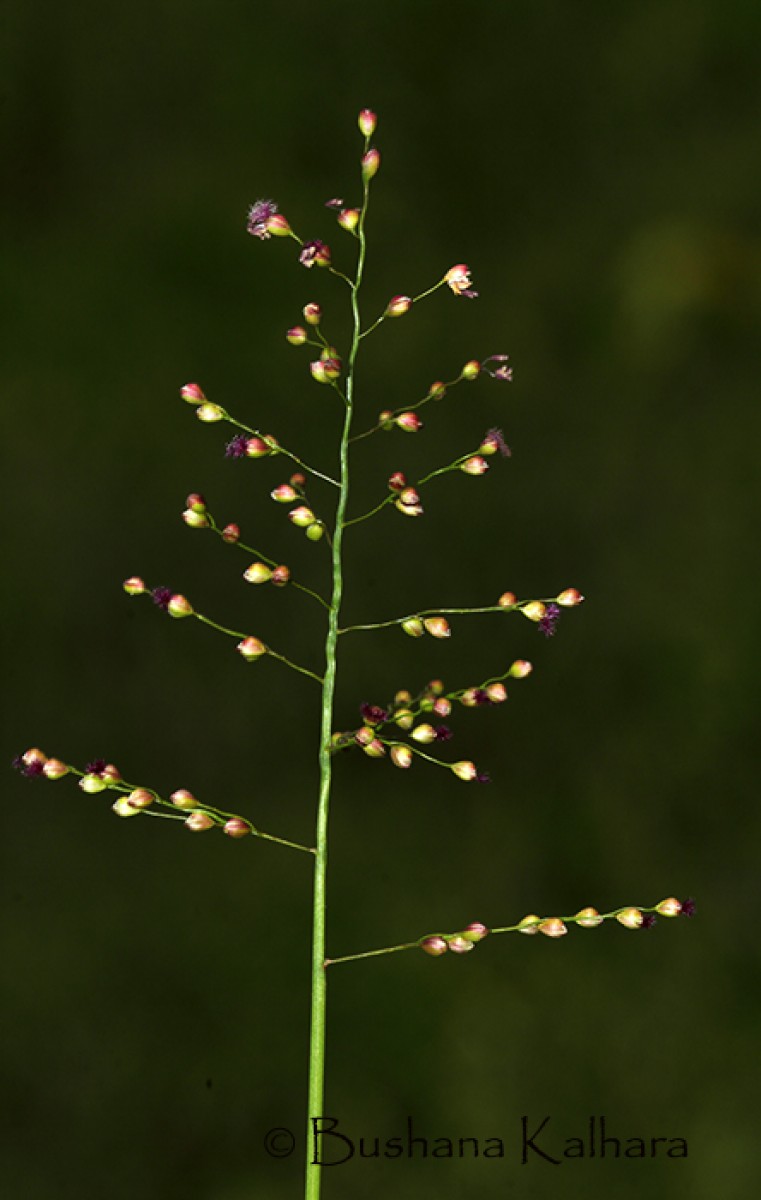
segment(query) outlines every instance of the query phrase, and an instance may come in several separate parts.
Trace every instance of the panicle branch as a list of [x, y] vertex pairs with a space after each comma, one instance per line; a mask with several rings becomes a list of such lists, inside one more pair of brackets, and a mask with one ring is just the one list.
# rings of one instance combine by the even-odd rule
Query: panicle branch
[[265, 832], [256, 827], [249, 819], [198, 800], [189, 790], [182, 788], [175, 790], [167, 799], [154, 789], [125, 781], [116, 766], [98, 758], [88, 763], [83, 770], [55, 758], [49, 758], [39, 749], [33, 748], [14, 760], [14, 766], [27, 776], [43, 776], [51, 780], [57, 780], [68, 774], [78, 778], [80, 789], [90, 796], [107, 791], [118, 795], [111, 809], [122, 818], [142, 815], [180, 821], [192, 832], [202, 832], [218, 827], [228, 836], [236, 840], [249, 835], [310, 854], [316, 853], [313, 848]]

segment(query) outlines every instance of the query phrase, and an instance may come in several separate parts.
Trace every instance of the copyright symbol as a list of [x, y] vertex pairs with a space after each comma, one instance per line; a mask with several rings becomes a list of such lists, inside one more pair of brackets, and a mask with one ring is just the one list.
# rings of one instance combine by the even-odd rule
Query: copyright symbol
[[264, 1138], [264, 1147], [267, 1154], [271, 1157], [280, 1159], [289, 1157], [295, 1150], [295, 1137], [291, 1130], [284, 1127], [275, 1127], [267, 1132]]

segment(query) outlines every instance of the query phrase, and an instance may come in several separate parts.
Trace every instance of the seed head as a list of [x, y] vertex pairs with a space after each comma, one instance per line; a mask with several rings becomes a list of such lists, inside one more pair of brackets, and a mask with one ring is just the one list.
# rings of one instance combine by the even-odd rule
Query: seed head
[[346, 208], [341, 211], [337, 218], [338, 223], [341, 227], [350, 232], [354, 231], [359, 221], [360, 215], [360, 210], [353, 208]]
[[669, 918], [678, 916], [682, 911], [682, 905], [679, 900], [674, 897], [669, 897], [659, 903], [656, 907], [658, 913], [663, 916]]
[[629, 907], [616, 914], [616, 919], [625, 927], [631, 929], [639, 928], [643, 922], [643, 914], [640, 909], [633, 907]]
[[411, 766], [413, 759], [413, 754], [409, 747], [402, 745], [394, 745], [390, 751], [390, 757], [393, 764], [397, 767], [405, 770]]
[[321, 320], [322, 314], [321, 306], [315, 302], [310, 302], [304, 306], [303, 315], [308, 324], [315, 326], [319, 325]]
[[138, 816], [141, 810], [130, 805], [128, 798], [121, 797], [116, 800], [112, 806], [112, 810], [119, 816], [123, 818]]
[[125, 580], [123, 584], [123, 588], [126, 593], [131, 596], [143, 594], [146, 590], [144, 581], [140, 577], [134, 576]]
[[451, 630], [447, 620], [443, 617], [432, 617], [424, 618], [423, 624], [426, 631], [433, 636], [437, 638], [447, 638], [451, 636]]
[[238, 525], [234, 523], [230, 523], [223, 528], [221, 535], [223, 541], [228, 544], [234, 544], [240, 539], [240, 529]]
[[184, 809], [194, 809], [198, 807], [199, 803], [193, 794], [188, 789], [179, 789], [170, 794], [170, 800], [177, 808]]
[[280, 564], [272, 570], [271, 582], [278, 587], [283, 587], [290, 581], [290, 570], [285, 564]]
[[500, 607], [509, 608], [514, 607], [517, 602], [516, 594], [510, 591], [506, 591], [499, 597], [498, 604]]
[[170, 599], [167, 606], [167, 610], [170, 616], [178, 619], [193, 615], [194, 611], [189, 601], [183, 595], [177, 594], [173, 594]]
[[465, 781], [473, 781], [477, 779], [478, 773], [474, 763], [470, 761], [464, 760], [451, 764], [451, 769], [457, 777]]
[[483, 475], [489, 468], [489, 463], [481, 456], [477, 455], [470, 457], [460, 465], [460, 469], [465, 473], [472, 475]]
[[204, 423], [214, 423], [223, 419], [224, 413], [221, 407], [215, 404], [206, 402], [200, 405], [196, 410], [196, 415], [198, 419]]
[[549, 918], [539, 923], [538, 930], [547, 936], [553, 938], [557, 938], [561, 937], [567, 933], [567, 928], [563, 922], [558, 918]]
[[589, 928], [595, 927], [602, 923], [603, 919], [594, 907], [589, 906], [579, 911], [576, 915], [576, 922], [580, 927]]
[[461, 935], [456, 935], [449, 938], [448, 944], [451, 951], [458, 954], [466, 954], [474, 949], [474, 942]]
[[286, 338], [289, 343], [295, 346], [299, 346], [305, 343], [307, 339], [307, 331], [301, 326], [294, 326], [287, 330]]
[[214, 826], [215, 822], [211, 816], [204, 812], [198, 811], [190, 814], [186, 819], [184, 823], [186, 828], [193, 832], [200, 832], [208, 830]]
[[253, 562], [246, 570], [243, 574], [243, 578], [248, 582], [254, 584], [259, 584], [269, 582], [272, 577], [272, 569], [262, 562]]

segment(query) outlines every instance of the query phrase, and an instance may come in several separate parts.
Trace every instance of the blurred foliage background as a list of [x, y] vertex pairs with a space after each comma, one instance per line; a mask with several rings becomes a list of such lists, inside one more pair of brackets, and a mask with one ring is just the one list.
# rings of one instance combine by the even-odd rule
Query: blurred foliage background
[[[472, 357], [507, 351], [516, 372], [512, 387], [481, 378], [427, 409], [423, 433], [380, 435], [356, 448], [355, 512], [381, 495], [391, 468], [417, 475], [474, 445], [488, 426], [502, 426], [514, 453], [482, 479], [450, 476], [430, 488], [422, 521], [405, 521], [391, 510], [347, 536], [346, 619], [380, 619], [424, 605], [489, 603], [507, 587], [526, 597], [578, 585], [589, 599], [547, 642], [521, 617], [458, 620], [451, 642], [411, 641], [392, 629], [342, 643], [337, 724], [351, 727], [358, 706], [440, 675], [452, 688], [477, 682], [521, 655], [536, 665], [503, 709], [458, 712], [451, 750], [490, 769], [491, 787], [469, 787], [423, 763], [407, 773], [355, 756], [338, 763], [331, 828], [330, 949], [337, 955], [467, 923], [695, 895], [699, 916], [635, 935], [616, 927], [548, 939], [494, 938], [465, 960], [409, 954], [335, 969], [330, 981], [328, 1108], [352, 1134], [394, 1136], [410, 1114], [419, 1134], [505, 1138], [504, 1162], [357, 1161], [329, 1174], [325, 1199], [355, 1196], [557, 1196], [554, 1167], [519, 1162], [521, 1116], [551, 1116], [554, 1143], [581, 1134], [593, 1113], [621, 1136], [686, 1136], [689, 1159], [566, 1163], [562, 1194], [667, 1200], [747, 1197], [761, 1182], [756, 1143], [759, 961], [754, 931], [759, 825], [750, 765], [757, 711], [758, 633], [751, 573], [759, 433], [756, 403], [761, 267], [758, 154], [760, 9], [746, 1], [645, 0], [634, 6], [591, 0], [289, 5], [134, 0], [130, 6], [25, 2], [7, 8], [2, 53], [5, 285], [3, 289], [4, 755], [35, 745], [75, 763], [104, 755], [132, 779], [168, 791], [182, 785], [285, 836], [309, 840], [315, 803], [317, 689], [270, 661], [246, 668], [226, 640], [124, 597], [120, 581], [133, 571], [186, 593], [199, 608], [319, 667], [321, 611], [296, 592], [242, 586], [243, 556], [179, 521], [188, 490], [305, 580], [326, 585], [326, 547], [309, 545], [267, 495], [285, 476], [280, 464], [226, 461], [224, 427], [202, 427], [176, 394], [186, 380], [314, 461], [329, 464], [341, 414], [282, 335], [308, 300], [320, 300], [339, 345], [347, 326], [341, 282], [298, 266], [291, 242], [255, 243], [243, 230], [249, 203], [273, 195], [303, 236], [325, 238], [348, 267], [354, 246], [322, 203], [357, 199], [358, 108], [376, 108], [382, 166], [373, 189], [365, 313], [378, 313], [393, 292], [420, 292], [456, 261], [471, 264], [478, 302], [439, 294], [365, 343], [358, 398], [368, 425], [380, 408], [413, 401]], [[105, 799], [8, 774], [3, 782], [2, 1172], [6, 1195], [32, 1200], [82, 1197], [239, 1200], [300, 1195], [303, 1145], [288, 1163], [267, 1159], [261, 1141], [270, 1126], [302, 1127], [306, 1083], [310, 864], [282, 848], [114, 818]]]

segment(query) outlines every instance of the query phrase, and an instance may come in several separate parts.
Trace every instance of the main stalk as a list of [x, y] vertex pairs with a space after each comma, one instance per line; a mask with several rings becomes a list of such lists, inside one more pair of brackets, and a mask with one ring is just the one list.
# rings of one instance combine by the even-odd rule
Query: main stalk
[[321, 1165], [315, 1162], [312, 1119], [323, 1115], [327, 986], [325, 961], [326, 887], [328, 840], [328, 820], [332, 773], [330, 746], [333, 723], [339, 613], [343, 589], [342, 541], [349, 488], [349, 439], [352, 419], [355, 364], [361, 332], [358, 299], [365, 257], [364, 221], [368, 203], [368, 188], [365, 180], [363, 205], [357, 230], [359, 245], [356, 279], [351, 286], [353, 333], [347, 364], [345, 400], [346, 410], [340, 446], [340, 489], [332, 542], [332, 590], [326, 646], [326, 666], [323, 686], [319, 760], [320, 782], [316, 834], [316, 844], [313, 904], [312, 972], [309, 1073], [306, 1150], [305, 1200], [319, 1200], [321, 1184]]

